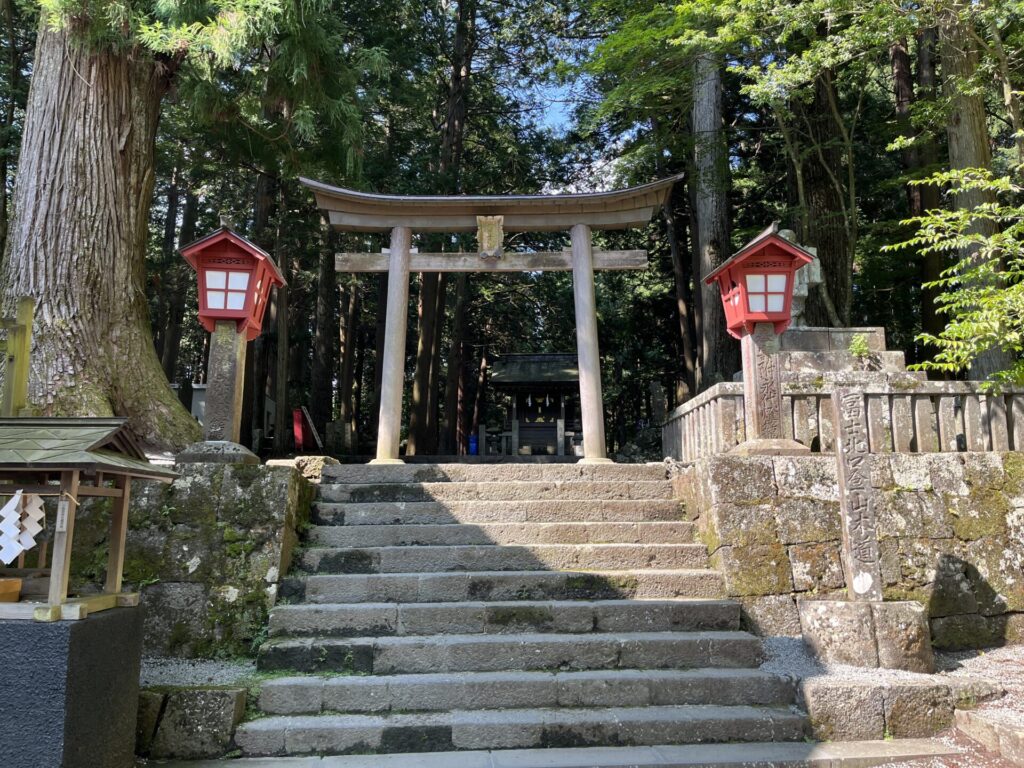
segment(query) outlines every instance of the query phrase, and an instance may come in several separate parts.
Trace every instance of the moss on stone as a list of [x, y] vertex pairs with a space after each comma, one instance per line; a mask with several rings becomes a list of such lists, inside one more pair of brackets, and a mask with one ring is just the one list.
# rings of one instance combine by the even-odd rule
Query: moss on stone
[[528, 606], [517, 606], [509, 606], [493, 607], [488, 610], [486, 619], [488, 624], [505, 627], [513, 625], [521, 625], [533, 627], [540, 627], [549, 625], [553, 622], [554, 617], [551, 609], [546, 607]]
[[1006, 517], [1012, 510], [1008, 497], [1003, 490], [989, 485], [972, 484], [967, 498], [950, 507], [951, 523], [956, 537], [965, 541], [973, 541], [989, 536], [1003, 536], [1006, 532]]

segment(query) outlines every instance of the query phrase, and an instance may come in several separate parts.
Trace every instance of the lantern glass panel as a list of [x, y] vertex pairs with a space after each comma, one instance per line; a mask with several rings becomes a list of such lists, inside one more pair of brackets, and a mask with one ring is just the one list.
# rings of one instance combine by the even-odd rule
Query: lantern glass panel
[[751, 294], [748, 296], [749, 312], [765, 312], [766, 300], [765, 294], [761, 293], [756, 294]]
[[210, 270], [206, 272], [206, 284], [208, 288], [219, 289], [224, 289], [226, 286], [227, 272], [216, 270]]
[[228, 288], [231, 290], [244, 291], [248, 288], [249, 274], [246, 272], [230, 272], [228, 279]]
[[207, 307], [210, 309], [225, 309], [225, 297], [226, 295], [224, 291], [209, 290], [206, 292], [207, 300]]
[[774, 274], [767, 277], [767, 291], [771, 293], [785, 293], [786, 290], [787, 276], [783, 274]]
[[768, 294], [767, 301], [767, 312], [782, 312], [784, 309], [784, 294], [778, 293], [773, 294]]
[[246, 295], [245, 293], [232, 291], [227, 293], [227, 309], [232, 310], [244, 310]]
[[759, 292], [763, 293], [765, 290], [765, 275], [761, 274], [748, 274], [746, 276], [747, 292]]

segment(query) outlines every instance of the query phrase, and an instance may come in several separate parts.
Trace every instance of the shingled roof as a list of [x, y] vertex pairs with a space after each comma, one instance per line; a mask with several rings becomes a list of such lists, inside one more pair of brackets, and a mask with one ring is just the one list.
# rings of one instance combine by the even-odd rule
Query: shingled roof
[[0, 419], [0, 470], [39, 470], [56, 471], [69, 470], [98, 471], [168, 481], [178, 475], [168, 468], [151, 464], [130, 433], [124, 429], [126, 418], [84, 418], [14, 418]]

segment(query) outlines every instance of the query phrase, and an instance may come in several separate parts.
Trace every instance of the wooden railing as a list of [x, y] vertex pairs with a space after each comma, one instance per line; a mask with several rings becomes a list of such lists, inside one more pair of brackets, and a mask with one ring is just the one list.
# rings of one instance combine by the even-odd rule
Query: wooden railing
[[[871, 452], [893, 452], [908, 453], [1024, 450], [1024, 389], [1005, 390], [1000, 394], [985, 394], [977, 382], [940, 382], [919, 380], [900, 385], [866, 385], [864, 389]], [[672, 411], [663, 426], [663, 448], [665, 456], [687, 461], [726, 452], [746, 439], [745, 433], [742, 383], [723, 383], [710, 388]], [[829, 386], [813, 387], [803, 384], [784, 384], [782, 401], [784, 436], [798, 441], [817, 453], [828, 453], [834, 450], [833, 411]]]
[[29, 369], [29, 359], [34, 308], [34, 300], [30, 298], [23, 298], [18, 300], [16, 308], [16, 316], [12, 318], [0, 317], [0, 416], [5, 417], [19, 416], [27, 404]]

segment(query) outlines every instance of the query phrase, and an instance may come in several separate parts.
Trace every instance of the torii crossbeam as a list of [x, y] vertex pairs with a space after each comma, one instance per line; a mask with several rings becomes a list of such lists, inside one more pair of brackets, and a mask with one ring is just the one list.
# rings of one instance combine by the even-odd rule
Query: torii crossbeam
[[[339, 231], [392, 232], [389, 254], [341, 253], [336, 256], [336, 269], [346, 272], [385, 272], [389, 274], [377, 449], [375, 463], [398, 463], [410, 270], [420, 272], [573, 271], [573, 281], [585, 463], [607, 463], [593, 274], [595, 269], [641, 269], [647, 266], [647, 251], [592, 251], [591, 230], [644, 227], [667, 200], [678, 176], [631, 188], [607, 192], [546, 195], [464, 196], [403, 196], [358, 192], [307, 179], [300, 180], [314, 192], [318, 207], [325, 213], [331, 226]], [[412, 232], [467, 232], [477, 230], [479, 253], [411, 253]], [[557, 231], [570, 230], [572, 250], [555, 252], [504, 252], [503, 232]]]

